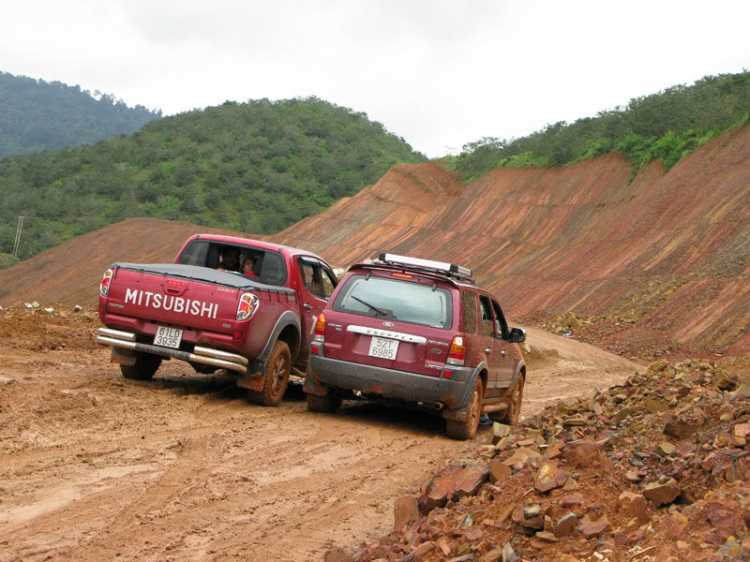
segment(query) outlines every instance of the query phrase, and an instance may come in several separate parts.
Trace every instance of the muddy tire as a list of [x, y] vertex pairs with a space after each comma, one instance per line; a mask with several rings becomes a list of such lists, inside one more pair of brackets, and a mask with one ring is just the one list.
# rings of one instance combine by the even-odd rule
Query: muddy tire
[[525, 376], [521, 374], [513, 391], [507, 410], [503, 414], [503, 418], [496, 421], [509, 425], [517, 425], [520, 418], [521, 407], [522, 405], [525, 380]]
[[277, 341], [274, 346], [267, 362], [263, 379], [264, 383], [263, 390], [259, 392], [253, 391], [248, 391], [248, 397], [251, 402], [266, 406], [278, 406], [282, 400], [287, 388], [291, 369], [291, 354], [287, 343], [282, 341]]
[[151, 380], [158, 369], [162, 361], [162, 357], [155, 355], [141, 352], [137, 352], [135, 364], [131, 366], [122, 364], [120, 366], [123, 377], [134, 380]]
[[479, 423], [483, 398], [483, 387], [481, 378], [477, 377], [474, 387], [470, 404], [467, 413], [466, 419], [462, 421], [452, 420], [446, 420], [446, 428], [448, 436], [454, 439], [463, 440], [473, 439], [476, 435]]
[[341, 399], [334, 395], [330, 392], [324, 396], [320, 396], [312, 394], [307, 394], [307, 402], [308, 410], [314, 412], [333, 413], [341, 406]]

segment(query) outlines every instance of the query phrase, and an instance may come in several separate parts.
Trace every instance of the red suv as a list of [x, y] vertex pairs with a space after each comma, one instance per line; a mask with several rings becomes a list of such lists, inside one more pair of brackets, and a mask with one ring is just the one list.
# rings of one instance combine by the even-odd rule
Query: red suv
[[500, 306], [491, 294], [475, 286], [469, 269], [457, 265], [381, 253], [378, 262], [353, 265], [334, 291], [323, 312], [317, 319], [305, 384], [309, 410], [333, 413], [344, 399], [394, 399], [429, 407], [446, 418], [447, 432], [452, 438], [469, 439], [475, 437], [481, 413], [487, 413], [493, 420], [517, 424], [522, 401], [526, 369], [518, 343], [525, 341], [525, 332], [518, 328], [509, 329]]

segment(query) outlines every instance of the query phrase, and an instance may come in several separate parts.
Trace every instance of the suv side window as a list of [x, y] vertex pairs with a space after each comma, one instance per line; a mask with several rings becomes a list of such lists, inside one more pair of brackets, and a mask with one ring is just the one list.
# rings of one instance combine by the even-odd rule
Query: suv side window
[[477, 303], [476, 294], [471, 291], [461, 291], [461, 297], [462, 315], [464, 330], [466, 334], [477, 334]]
[[507, 340], [509, 337], [509, 331], [508, 326], [501, 309], [498, 303], [493, 300], [492, 303], [495, 315], [497, 329], [497, 333], [501, 335], [502, 339]]
[[492, 308], [489, 298], [480, 294], [481, 323], [482, 327], [482, 335], [488, 337], [495, 337], [494, 320], [493, 321]]

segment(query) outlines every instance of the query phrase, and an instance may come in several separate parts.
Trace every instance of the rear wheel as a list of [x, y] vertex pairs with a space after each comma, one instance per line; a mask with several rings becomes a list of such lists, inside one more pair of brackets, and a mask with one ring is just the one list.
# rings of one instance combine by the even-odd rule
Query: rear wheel
[[513, 391], [508, 407], [502, 420], [498, 420], [509, 425], [517, 425], [519, 420], [523, 397], [525, 378], [523, 374], [519, 375], [517, 383]]
[[282, 341], [277, 341], [274, 346], [266, 366], [263, 390], [259, 392], [253, 391], [248, 391], [249, 395], [249, 399], [253, 402], [266, 406], [276, 406], [280, 404], [287, 388], [291, 369], [291, 354], [287, 343]]
[[477, 377], [469, 406], [465, 420], [461, 421], [447, 419], [446, 424], [447, 434], [452, 438], [462, 440], [473, 439], [477, 432], [483, 399], [483, 388], [481, 379]]
[[136, 361], [134, 365], [128, 365], [120, 364], [122, 375], [126, 378], [136, 380], [151, 380], [162, 362], [162, 357], [148, 353], [136, 352]]
[[330, 391], [327, 395], [323, 396], [312, 394], [307, 394], [307, 402], [308, 410], [314, 412], [333, 413], [340, 407], [342, 400]]

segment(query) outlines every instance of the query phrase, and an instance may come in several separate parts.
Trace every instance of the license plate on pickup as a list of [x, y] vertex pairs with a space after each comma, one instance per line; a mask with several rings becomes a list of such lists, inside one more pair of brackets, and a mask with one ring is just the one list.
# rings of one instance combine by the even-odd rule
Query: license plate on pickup
[[373, 336], [371, 342], [369, 350], [369, 356], [370, 356], [392, 360], [396, 359], [398, 349], [400, 341], [396, 340]]
[[183, 333], [182, 329], [173, 328], [165, 326], [158, 326], [154, 341], [154, 345], [171, 348], [178, 349], [180, 345]]

